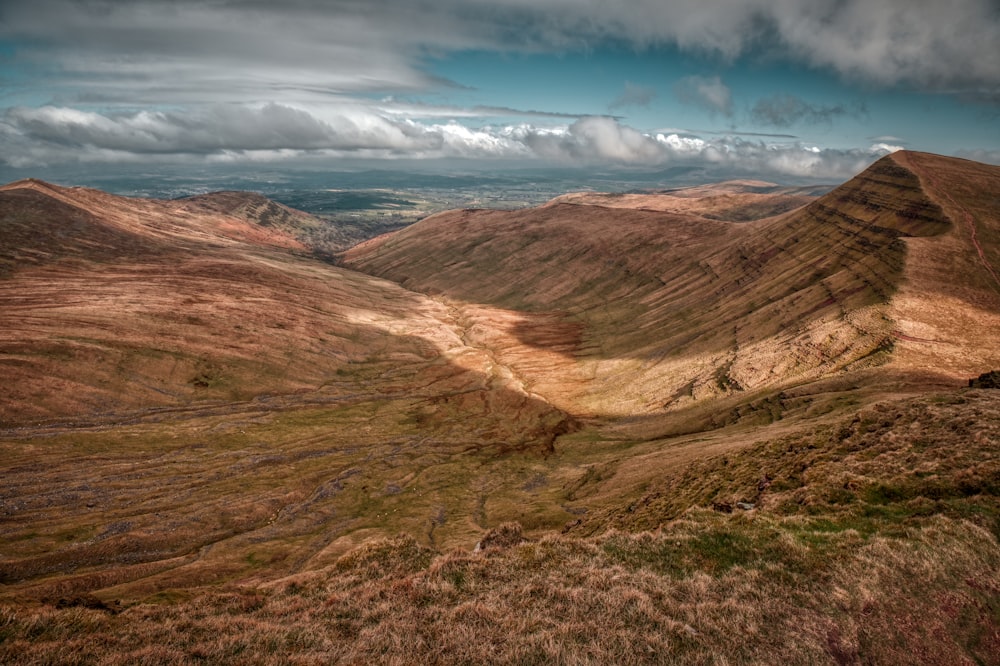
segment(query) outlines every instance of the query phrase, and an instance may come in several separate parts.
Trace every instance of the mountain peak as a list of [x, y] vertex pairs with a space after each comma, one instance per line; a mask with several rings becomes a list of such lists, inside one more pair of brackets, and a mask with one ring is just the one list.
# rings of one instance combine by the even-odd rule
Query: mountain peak
[[4, 185], [0, 185], [0, 191], [7, 191], [23, 189], [28, 189], [50, 193], [57, 193], [63, 191], [65, 188], [53, 184], [46, 181], [34, 178], [25, 178]]

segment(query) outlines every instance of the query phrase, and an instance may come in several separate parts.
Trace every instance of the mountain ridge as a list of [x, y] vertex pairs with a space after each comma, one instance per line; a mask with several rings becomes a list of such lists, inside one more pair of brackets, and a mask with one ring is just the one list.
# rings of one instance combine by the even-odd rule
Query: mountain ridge
[[[838, 189], [801, 208], [772, 218], [734, 224], [688, 215], [641, 210], [615, 211], [613, 227], [604, 222], [612, 213], [601, 207], [580, 205], [569, 210], [559, 200], [535, 212], [452, 212], [433, 216], [404, 230], [356, 246], [344, 255], [344, 265], [397, 281], [411, 289], [442, 294], [457, 300], [566, 318], [582, 327], [585, 347], [601, 353], [579, 352], [585, 374], [624, 375], [640, 394], [674, 395], [686, 386], [710, 396], [727, 392], [727, 387], [755, 388], [804, 374], [806, 380], [869, 360], [887, 360], [895, 344], [914, 345], [910, 310], [892, 309], [903, 330], [891, 324], [889, 306], [904, 277], [906, 253], [916, 238], [945, 236], [955, 226], [928, 197], [916, 176], [889, 155]], [[989, 341], [962, 335], [957, 344], [976, 361], [944, 370], [953, 381], [1000, 363]], [[614, 359], [665, 360], [660, 371], [623, 372]], [[678, 353], [687, 354], [693, 345], [708, 352], [697, 365], [668, 363]], [[992, 186], [999, 183], [996, 167], [977, 167]], [[619, 398], [629, 387], [611, 379], [604, 385]], [[632, 401], [627, 409], [656, 410], [658, 405]], [[576, 396], [575, 401], [601, 405], [600, 396]], [[497, 267], [477, 276], [477, 265]], [[904, 370], [918, 370], [913, 362], [903, 365]], [[650, 336], [652, 330], [666, 331], [666, 335]]]

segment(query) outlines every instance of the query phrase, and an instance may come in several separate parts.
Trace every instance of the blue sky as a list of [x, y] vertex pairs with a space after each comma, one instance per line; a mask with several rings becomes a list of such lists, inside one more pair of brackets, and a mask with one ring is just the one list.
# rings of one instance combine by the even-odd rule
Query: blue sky
[[909, 148], [1000, 163], [1000, 4], [992, 0], [813, 0], [532, 0], [198, 0], [8, 0], [0, 5], [0, 164], [6, 173], [63, 165], [312, 164], [413, 160], [482, 166], [522, 164], [614, 167], [695, 165], [737, 175], [835, 180], [848, 177], [890, 150]]
[[[540, 109], [574, 115], [613, 115], [630, 126], [650, 132], [667, 127], [693, 133], [741, 133], [798, 139], [834, 148], [847, 149], [874, 142], [881, 137], [893, 137], [891, 142], [929, 151], [951, 153], [1000, 146], [998, 108], [963, 101], [957, 96], [896, 87], [885, 88], [848, 82], [829, 71], [779, 63], [755, 62], [752, 56], [732, 64], [709, 57], [696, 57], [673, 48], [636, 50], [606, 48], [593, 52], [570, 54], [501, 54], [481, 52], [457, 54], [429, 64], [432, 72], [471, 88], [439, 91], [436, 97], [446, 104], [471, 107], [477, 105]], [[729, 91], [730, 109], [681, 92], [692, 79], [715, 83]], [[786, 101], [793, 96], [798, 103], [787, 110], [799, 109], [805, 115], [779, 118], [763, 116], [761, 102]]]

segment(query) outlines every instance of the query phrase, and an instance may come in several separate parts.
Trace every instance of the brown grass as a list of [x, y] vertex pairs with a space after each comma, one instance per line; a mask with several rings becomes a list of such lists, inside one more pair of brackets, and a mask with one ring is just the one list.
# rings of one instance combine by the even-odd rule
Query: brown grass
[[[956, 383], [1000, 364], [1000, 355], [989, 331], [999, 325], [1000, 304], [978, 274], [944, 297], [941, 290], [955, 272], [942, 270], [976, 251], [958, 237], [968, 235], [939, 200], [938, 191], [963, 178], [961, 165], [941, 177], [936, 190], [898, 157], [886, 157], [851, 181], [801, 208], [776, 217], [738, 224], [710, 220], [676, 204], [688, 200], [669, 194], [613, 197], [642, 207], [606, 207], [604, 198], [578, 197], [528, 211], [455, 211], [432, 216], [402, 231], [357, 246], [343, 256], [347, 266], [396, 281], [410, 289], [445, 296], [462, 311], [471, 310], [491, 333], [498, 357], [529, 384], [542, 386], [555, 404], [572, 413], [633, 417], [686, 409], [701, 403], [806, 384], [843, 370], [854, 371], [891, 364], [900, 373], [937, 373]], [[976, 193], [1000, 188], [1000, 170], [984, 166], [974, 171], [976, 188], [955, 189], [957, 205], [989, 210]], [[533, 344], [536, 318], [541, 325], [577, 326], [573, 336], [560, 338], [561, 365], [539, 359], [538, 350], [550, 356], [555, 348]], [[512, 312], [523, 313], [524, 326], [509, 326]], [[925, 261], [927, 254], [945, 249], [941, 259]], [[907, 286], [925, 278], [925, 287], [911, 292]], [[992, 227], [982, 223], [984, 240]], [[654, 200], [667, 200], [657, 211]]]
[[[982, 390], [886, 404], [800, 438], [784, 438], [684, 470], [671, 501], [687, 505], [676, 518], [660, 505], [663, 524], [653, 531], [613, 531], [587, 538], [550, 534], [524, 543], [518, 526], [509, 523], [486, 535], [481, 552], [459, 550], [438, 554], [407, 536], [372, 541], [346, 554], [330, 566], [258, 586], [234, 586], [175, 602], [135, 604], [121, 611], [86, 608], [79, 599], [70, 607], [7, 605], [0, 622], [0, 658], [9, 663], [181, 664], [201, 660], [219, 663], [595, 663], [990, 664], [1000, 653], [1000, 547], [997, 538], [997, 488], [1000, 397]], [[722, 500], [747, 496], [750, 469], [768, 469], [774, 476], [753, 510], [718, 510]], [[798, 471], [794, 484], [782, 474]]]

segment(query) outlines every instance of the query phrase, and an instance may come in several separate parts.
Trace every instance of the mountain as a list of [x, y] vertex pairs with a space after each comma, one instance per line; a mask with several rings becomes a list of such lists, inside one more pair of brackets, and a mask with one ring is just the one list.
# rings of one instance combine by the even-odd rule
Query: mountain
[[311, 250], [313, 256], [332, 263], [334, 255], [370, 237], [400, 227], [400, 223], [354, 220], [349, 225], [342, 222], [334, 224], [269, 199], [257, 193], [233, 191], [219, 191], [175, 200], [185, 209], [197, 214], [218, 214], [237, 219], [268, 230], [285, 234]]
[[532, 210], [449, 210], [331, 257], [328, 223], [249, 193], [224, 192], [171, 201], [126, 198], [28, 180], [0, 187], [0, 500], [0, 659], [3, 663], [288, 661], [730, 663], [992, 663], [1000, 650], [996, 609], [1000, 594], [1000, 391], [967, 387], [969, 378], [1000, 368], [1000, 168], [920, 153], [891, 154], [832, 192], [745, 180], [655, 193], [570, 193]]
[[[537, 210], [511, 212], [466, 210], [428, 218], [402, 231], [361, 244], [344, 254], [344, 265], [398, 282], [411, 289], [473, 304], [478, 315], [506, 330], [510, 364], [528, 377], [551, 384], [567, 410], [596, 414], [636, 415], [680, 409], [707, 399], [792, 387], [847, 371], [882, 366], [899, 380], [956, 382], [1000, 364], [995, 336], [1000, 308], [1000, 284], [995, 279], [997, 218], [987, 194], [1000, 186], [997, 168], [915, 153], [899, 153], [884, 158], [853, 180], [809, 204], [785, 214], [738, 224], [707, 220], [676, 195], [630, 196], [627, 210], [592, 202], [593, 198], [561, 200]], [[552, 337], [558, 330], [564, 359], [558, 380], [545, 362], [537, 372], [530, 359], [519, 361], [523, 346], [553, 350]], [[963, 280], [955, 280], [953, 267], [964, 263]]]

